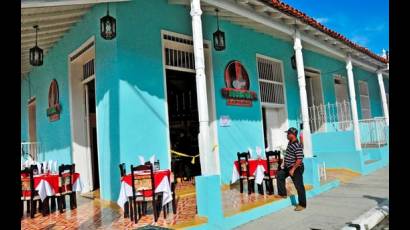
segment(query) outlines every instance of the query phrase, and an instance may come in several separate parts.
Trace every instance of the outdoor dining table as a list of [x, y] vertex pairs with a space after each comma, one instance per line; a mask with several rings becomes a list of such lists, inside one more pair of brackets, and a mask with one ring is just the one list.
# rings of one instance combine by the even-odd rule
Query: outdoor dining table
[[[248, 160], [249, 164], [249, 168], [250, 176], [254, 176], [255, 177], [255, 181], [258, 185], [262, 184], [264, 178], [264, 174], [267, 170], [267, 160], [265, 159], [250, 159]], [[237, 160], [235, 161], [234, 162], [232, 175], [231, 182], [232, 184], [236, 182], [240, 178], [239, 171], [239, 165]], [[273, 172], [274, 175], [277, 172]]]
[[[170, 183], [170, 178], [171, 172], [168, 168], [164, 170], [157, 170], [153, 172], [154, 176], [155, 189], [155, 193], [163, 193], [162, 200], [162, 204], [163, 206], [172, 201], [172, 193]], [[116, 203], [123, 209], [126, 202], [128, 202], [128, 197], [132, 197], [132, 179], [131, 174], [127, 174], [121, 178], [121, 185], [119, 197]], [[149, 172], [143, 173], [138, 172], [138, 175], [149, 175]], [[141, 193], [137, 193], [137, 195], [142, 195]]]
[[[38, 191], [39, 196], [42, 201], [48, 196], [52, 196], [59, 192], [59, 174], [57, 173], [44, 173], [46, 174], [35, 175], [33, 176], [34, 182], [34, 187], [36, 191]], [[80, 178], [80, 174], [78, 173], [74, 173], [73, 176], [72, 186], [72, 190], [75, 192], [81, 192], [82, 190], [82, 184]], [[23, 196], [30, 196], [29, 191], [23, 191]], [[28, 176], [22, 174], [21, 177], [24, 178], [28, 178]]]

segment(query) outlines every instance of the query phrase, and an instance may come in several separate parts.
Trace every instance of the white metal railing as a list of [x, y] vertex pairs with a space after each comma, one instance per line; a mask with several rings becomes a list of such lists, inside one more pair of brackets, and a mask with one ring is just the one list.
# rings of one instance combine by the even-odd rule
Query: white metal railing
[[384, 145], [387, 145], [388, 140], [388, 136], [387, 123], [385, 118], [383, 117], [378, 117], [380, 118], [376, 118], [359, 120], [360, 137], [361, 141], [362, 147], [367, 148], [376, 147], [380, 147]]
[[38, 161], [39, 154], [41, 151], [41, 144], [38, 142], [21, 142], [21, 157], [26, 160], [27, 160], [30, 158], [34, 161]]
[[325, 162], [321, 162], [323, 163], [318, 163], [318, 169], [319, 181], [322, 182], [327, 180], [326, 169]]
[[[329, 103], [325, 104], [316, 105], [308, 107], [309, 117], [309, 122], [311, 130], [311, 133], [321, 132], [342, 131], [351, 130], [353, 122], [352, 123], [351, 109], [350, 104], [347, 100], [342, 102], [337, 102], [333, 104]], [[301, 121], [301, 115], [299, 112], [299, 124]]]

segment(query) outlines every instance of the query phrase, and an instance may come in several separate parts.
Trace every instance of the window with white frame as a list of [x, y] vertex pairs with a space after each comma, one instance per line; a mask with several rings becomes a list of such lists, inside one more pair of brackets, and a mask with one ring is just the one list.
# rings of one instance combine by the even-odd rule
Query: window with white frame
[[360, 99], [361, 107], [362, 119], [370, 119], [371, 117], [370, 100], [368, 86], [367, 82], [363, 81], [359, 81], [359, 85]]
[[277, 61], [263, 57], [257, 56], [257, 67], [259, 79], [260, 93], [261, 103], [267, 105], [265, 104], [272, 105], [279, 105], [283, 106], [285, 104], [284, 95], [284, 87], [283, 72], [281, 63]]

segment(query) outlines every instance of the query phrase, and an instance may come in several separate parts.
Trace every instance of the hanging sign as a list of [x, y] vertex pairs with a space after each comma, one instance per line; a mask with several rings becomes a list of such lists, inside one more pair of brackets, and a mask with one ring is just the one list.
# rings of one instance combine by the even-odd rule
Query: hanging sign
[[50, 121], [55, 121], [60, 119], [61, 106], [59, 102], [59, 92], [58, 85], [56, 79], [53, 79], [51, 83], [49, 88], [48, 103], [49, 106], [47, 110], [47, 117], [48, 115]]
[[232, 61], [225, 67], [225, 82], [226, 88], [222, 88], [222, 96], [227, 99], [227, 105], [246, 106], [252, 106], [252, 101], [257, 100], [256, 92], [249, 90], [250, 84], [249, 78], [247, 73], [245, 69], [242, 64], [238, 61]]

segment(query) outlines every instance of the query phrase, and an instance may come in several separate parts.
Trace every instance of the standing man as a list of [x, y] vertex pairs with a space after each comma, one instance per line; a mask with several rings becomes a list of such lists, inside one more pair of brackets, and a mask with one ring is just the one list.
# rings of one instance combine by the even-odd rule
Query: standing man
[[304, 185], [303, 180], [303, 174], [304, 170], [303, 159], [304, 158], [303, 149], [297, 138], [298, 133], [297, 129], [292, 127], [285, 131], [287, 134], [287, 138], [289, 141], [287, 146], [286, 153], [284, 160], [284, 169], [279, 171], [277, 177], [278, 194], [282, 197], [287, 197], [287, 193], [285, 183], [287, 176], [291, 176], [293, 182], [296, 188], [298, 195], [298, 204], [295, 209], [295, 211], [300, 211], [306, 208], [306, 194]]

